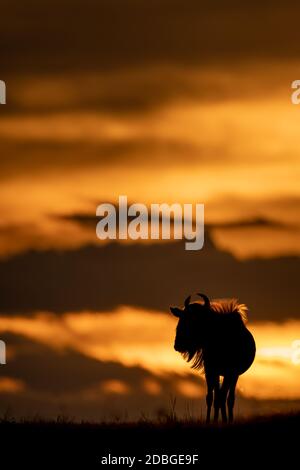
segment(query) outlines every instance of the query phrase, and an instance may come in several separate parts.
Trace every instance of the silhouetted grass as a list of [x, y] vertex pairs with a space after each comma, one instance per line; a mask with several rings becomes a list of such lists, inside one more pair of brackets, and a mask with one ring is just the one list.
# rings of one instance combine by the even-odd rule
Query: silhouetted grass
[[56, 420], [47, 421], [38, 416], [30, 420], [25, 419], [17, 421], [12, 418], [3, 417], [0, 421], [0, 430], [2, 457], [8, 458], [11, 465], [15, 463], [40, 464], [45, 460], [52, 463], [52, 468], [60, 468], [62, 462], [81, 464], [86, 468], [99, 468], [101, 457], [110, 454], [117, 456], [135, 456], [143, 458], [147, 454], [199, 454], [200, 464], [229, 464], [233, 467], [240, 467], [243, 459], [254, 467], [260, 468], [263, 463], [268, 466], [281, 463], [285, 467], [297, 458], [300, 436], [300, 413], [292, 413], [267, 416], [261, 416], [249, 419], [241, 419], [230, 425], [207, 425], [193, 419], [179, 419], [172, 414], [153, 421], [144, 416], [136, 422], [120, 422], [116, 421], [96, 423], [90, 422], [74, 422], [66, 416], [58, 416]]

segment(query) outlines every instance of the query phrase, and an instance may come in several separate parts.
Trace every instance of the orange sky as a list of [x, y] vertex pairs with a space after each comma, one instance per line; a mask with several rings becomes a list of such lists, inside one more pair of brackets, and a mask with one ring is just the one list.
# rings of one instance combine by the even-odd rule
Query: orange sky
[[[282, 77], [270, 83], [270, 77], [280, 71], [280, 64], [273, 63], [263, 70], [257, 66], [253, 75], [253, 65], [233, 69], [230, 74], [226, 68], [186, 69], [179, 74], [184, 82], [192, 83], [195, 95], [200, 97], [193, 100], [176, 95], [171, 102], [154, 108], [141, 115], [126, 113], [109, 113], [102, 110], [82, 110], [75, 105], [83, 99], [80, 93], [98, 96], [101, 90], [102, 75], [81, 76], [81, 81], [89, 88], [76, 88], [76, 80], [70, 85], [67, 77], [54, 76], [47, 78], [14, 81], [16, 105], [29, 107], [26, 113], [4, 113], [2, 106], [0, 118], [0, 135], [3, 147], [2, 176], [0, 195], [3, 228], [16, 225], [27, 233], [26, 240], [16, 242], [13, 237], [5, 239], [5, 229], [0, 235], [0, 254], [38, 246], [71, 246], [87, 242], [87, 236], [74, 228], [72, 237], [64, 220], [64, 226], [50, 219], [52, 214], [69, 214], [76, 211], [93, 213], [97, 204], [104, 201], [117, 201], [118, 194], [126, 194], [129, 200], [149, 204], [153, 202], [203, 202], [206, 206], [206, 222], [245, 220], [260, 217], [274, 220], [283, 226], [253, 227], [243, 230], [236, 228], [230, 231], [221, 229], [213, 232], [218, 245], [229, 250], [240, 258], [255, 256], [270, 256], [282, 254], [298, 254], [300, 245], [299, 220], [299, 180], [300, 176], [298, 127], [299, 123], [299, 108], [291, 104], [289, 79], [297, 64], [287, 64]], [[169, 69], [152, 68], [147, 74], [138, 70], [125, 74], [128, 84], [172, 76]], [[57, 105], [66, 101], [69, 110], [44, 111], [39, 107], [46, 106], [45, 97], [49, 100], [55, 98]], [[214, 98], [214, 86], [222, 98]], [[28, 232], [27, 225], [32, 226], [32, 237]], [[206, 95], [201, 95], [203, 88], [208, 91]]]
[[[156, 376], [178, 372], [178, 386], [184, 389], [183, 383], [190, 388], [188, 393], [192, 394], [192, 387], [196, 397], [200, 391], [185, 377], [191, 372], [188, 365], [172, 347], [175, 335], [176, 319], [163, 313], [140, 310], [129, 307], [120, 307], [117, 311], [104, 313], [85, 312], [77, 313], [65, 313], [60, 319], [49, 313], [40, 313], [31, 318], [15, 317], [17, 318], [1, 317], [0, 334], [11, 332], [45, 344], [55, 349], [73, 348], [79, 352], [96, 359], [108, 361], [119, 361], [126, 366], [139, 365], [147, 369]], [[257, 354], [255, 362], [251, 369], [239, 379], [239, 390], [243, 396], [268, 400], [275, 399], [300, 399], [300, 347], [296, 347], [295, 340], [300, 341], [300, 321], [287, 321], [279, 325], [275, 323], [253, 323], [248, 325], [256, 340]], [[3, 387], [9, 387], [5, 381]], [[122, 382], [125, 390], [127, 384]], [[12, 348], [10, 355], [15, 354]], [[197, 376], [199, 372], [192, 372]]]
[[[174, 319], [167, 315], [167, 305], [179, 300], [195, 286], [212, 296], [248, 296], [254, 312], [249, 324], [258, 344], [256, 364], [239, 381], [240, 396], [252, 400], [300, 400], [300, 373], [292, 343], [300, 338], [300, 316], [297, 279], [300, 245], [300, 142], [299, 137], [300, 107], [291, 104], [291, 83], [299, 77], [298, 7], [289, 1], [272, 5], [272, 15], [263, 4], [229, 2], [215, 6], [192, 0], [183, 13], [181, 0], [154, 2], [122, 0], [121, 8], [114, 8], [115, 2], [78, 2], [70, 23], [68, 2], [61, 1], [59, 18], [51, 2], [32, 1], [26, 10], [14, 0], [5, 3], [0, 21], [4, 47], [1, 56], [8, 103], [0, 108], [0, 289], [0, 333], [8, 342], [9, 365], [0, 377], [0, 393], [21, 412], [40, 403], [41, 410], [59, 394], [74, 404], [75, 415], [84, 399], [87, 413], [94, 414], [100, 392], [103, 409], [110, 397], [127, 397], [127, 403], [148, 396], [159, 398], [172, 391], [191, 399], [204, 395], [203, 385], [173, 349]], [[97, 204], [117, 201], [119, 195], [127, 195], [129, 202], [154, 203], [204, 203], [207, 234], [203, 251], [190, 257], [179, 248], [155, 242], [156, 252], [148, 242], [122, 245], [101, 244], [95, 233]], [[70, 369], [78, 363], [79, 381], [65, 380], [63, 371], [57, 378], [53, 365], [61, 354]], [[33, 350], [54, 372], [51, 380], [43, 376], [43, 366], [35, 373], [25, 359]], [[133, 395], [141, 376], [141, 394]]]

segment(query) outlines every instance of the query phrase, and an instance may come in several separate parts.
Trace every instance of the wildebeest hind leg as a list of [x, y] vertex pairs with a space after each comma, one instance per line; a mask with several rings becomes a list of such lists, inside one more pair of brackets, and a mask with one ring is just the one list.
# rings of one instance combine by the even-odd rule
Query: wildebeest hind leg
[[222, 419], [223, 423], [227, 423], [227, 419], [226, 402], [229, 389], [230, 385], [230, 381], [228, 377], [229, 376], [224, 376], [223, 382], [221, 387], [220, 389], [219, 398], [221, 411]]
[[220, 405], [219, 401], [220, 387], [220, 379], [218, 375], [215, 382], [214, 391], [214, 421], [215, 423], [218, 422], [219, 413]]

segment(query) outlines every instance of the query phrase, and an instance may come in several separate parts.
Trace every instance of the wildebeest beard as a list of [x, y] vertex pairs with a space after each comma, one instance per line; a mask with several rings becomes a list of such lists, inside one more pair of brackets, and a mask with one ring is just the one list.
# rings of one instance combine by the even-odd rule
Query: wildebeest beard
[[181, 353], [184, 359], [188, 362], [192, 361], [192, 369], [201, 370], [203, 370], [204, 366], [204, 361], [202, 345], [200, 343], [198, 339], [197, 343], [194, 339], [191, 343], [186, 351], [182, 351]]
[[192, 365], [192, 369], [201, 370], [203, 369], [204, 365], [203, 360], [204, 360], [203, 356], [203, 352], [201, 348], [200, 350], [195, 350], [191, 351], [191, 350], [181, 353], [184, 359], [188, 362], [191, 362], [189, 361], [193, 360]]

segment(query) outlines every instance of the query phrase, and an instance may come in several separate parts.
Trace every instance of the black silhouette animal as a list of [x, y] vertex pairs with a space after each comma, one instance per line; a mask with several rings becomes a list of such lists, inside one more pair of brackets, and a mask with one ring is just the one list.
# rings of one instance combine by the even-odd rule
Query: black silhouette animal
[[[191, 295], [185, 300], [183, 309], [176, 307], [170, 307], [171, 312], [179, 319], [177, 327], [174, 347], [176, 351], [180, 352], [187, 361], [192, 361], [192, 368], [200, 370], [205, 373], [207, 388], [207, 394], [206, 398], [207, 408], [206, 423], [210, 422], [211, 409], [214, 404], [214, 421], [217, 423], [220, 409], [223, 422], [232, 422], [236, 386], [239, 376], [249, 369], [255, 358], [256, 348], [254, 338], [245, 325], [247, 318], [247, 307], [234, 299], [229, 300], [211, 301], [205, 294], [198, 294], [204, 302], [190, 302]], [[228, 410], [227, 417], [226, 402]]]

